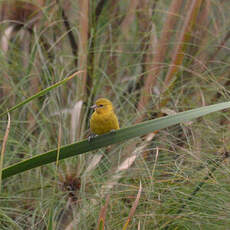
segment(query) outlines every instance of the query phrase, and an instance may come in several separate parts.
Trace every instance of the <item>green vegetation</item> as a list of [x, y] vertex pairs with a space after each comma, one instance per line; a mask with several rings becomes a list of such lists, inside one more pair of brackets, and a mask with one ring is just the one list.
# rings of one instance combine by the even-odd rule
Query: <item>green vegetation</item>
[[[100, 0], [94, 1], [50, 1], [42, 3], [36, 0], [34, 5], [19, 1], [22, 7], [1, 6], [5, 13], [1, 24], [0, 81], [0, 143], [3, 162], [1, 188], [0, 229], [40, 229], [145, 229], [228, 229], [230, 225], [229, 146], [230, 141], [229, 116], [229, 31], [230, 26], [229, 5], [227, 1], [176, 0], [168, 1], [147, 0], [113, 1]], [[97, 137], [90, 142], [85, 140], [89, 134], [90, 107], [98, 97], [107, 97], [113, 102], [121, 127], [119, 131]], [[20, 18], [19, 11], [26, 12], [24, 19]], [[19, 27], [15, 21], [21, 22]]]

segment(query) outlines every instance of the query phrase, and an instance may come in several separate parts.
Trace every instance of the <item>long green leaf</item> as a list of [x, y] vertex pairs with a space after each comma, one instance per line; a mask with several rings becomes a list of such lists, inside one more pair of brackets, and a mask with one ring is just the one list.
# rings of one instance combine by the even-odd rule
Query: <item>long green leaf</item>
[[[188, 121], [192, 119], [200, 117], [210, 113], [218, 111], [223, 109], [230, 108], [230, 102], [225, 102], [217, 104], [203, 107], [199, 108], [160, 118], [143, 122], [130, 127], [124, 128], [108, 134], [98, 136], [91, 141], [85, 140], [72, 144], [64, 146], [60, 148], [60, 153], [59, 160], [74, 156], [94, 150], [106, 146], [124, 141], [129, 139], [147, 134], [154, 131], [168, 127], [179, 123]], [[56, 161], [57, 153], [57, 149], [55, 149], [36, 156], [26, 160], [20, 162], [3, 169], [2, 174], [3, 179], [25, 171], [37, 167]]]

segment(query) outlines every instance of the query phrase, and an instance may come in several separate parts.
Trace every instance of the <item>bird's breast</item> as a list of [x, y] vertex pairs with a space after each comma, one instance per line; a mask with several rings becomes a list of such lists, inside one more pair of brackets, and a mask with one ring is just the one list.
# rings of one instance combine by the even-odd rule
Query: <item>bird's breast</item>
[[116, 113], [101, 114], [94, 112], [91, 118], [90, 123], [90, 128], [92, 132], [99, 135], [102, 134], [109, 132], [112, 130], [120, 129], [119, 128], [118, 120], [117, 118], [115, 114]]

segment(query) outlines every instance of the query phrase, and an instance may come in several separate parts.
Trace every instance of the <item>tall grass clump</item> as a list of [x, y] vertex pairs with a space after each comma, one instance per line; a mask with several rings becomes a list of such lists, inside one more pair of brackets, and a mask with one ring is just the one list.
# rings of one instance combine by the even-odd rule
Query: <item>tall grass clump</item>
[[[0, 112], [1, 122], [0, 131], [1, 155], [0, 174], [1, 198], [0, 229], [187, 229], [227, 229], [230, 224], [229, 193], [229, 106], [229, 28], [230, 24], [229, 7], [227, 1], [176, 0], [166, 1], [147, 0], [111, 1], [34, 0], [29, 2], [19, 0], [5, 1], [1, 1], [0, 51]], [[111, 134], [102, 135], [88, 142], [89, 129], [90, 107], [99, 96], [109, 98], [113, 103], [120, 122], [121, 129]]]

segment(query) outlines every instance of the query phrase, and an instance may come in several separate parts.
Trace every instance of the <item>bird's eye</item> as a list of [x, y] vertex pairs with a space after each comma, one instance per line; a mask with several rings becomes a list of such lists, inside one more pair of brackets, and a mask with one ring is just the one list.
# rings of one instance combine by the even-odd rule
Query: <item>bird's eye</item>
[[103, 107], [102, 103], [101, 105], [100, 103], [99, 107]]

